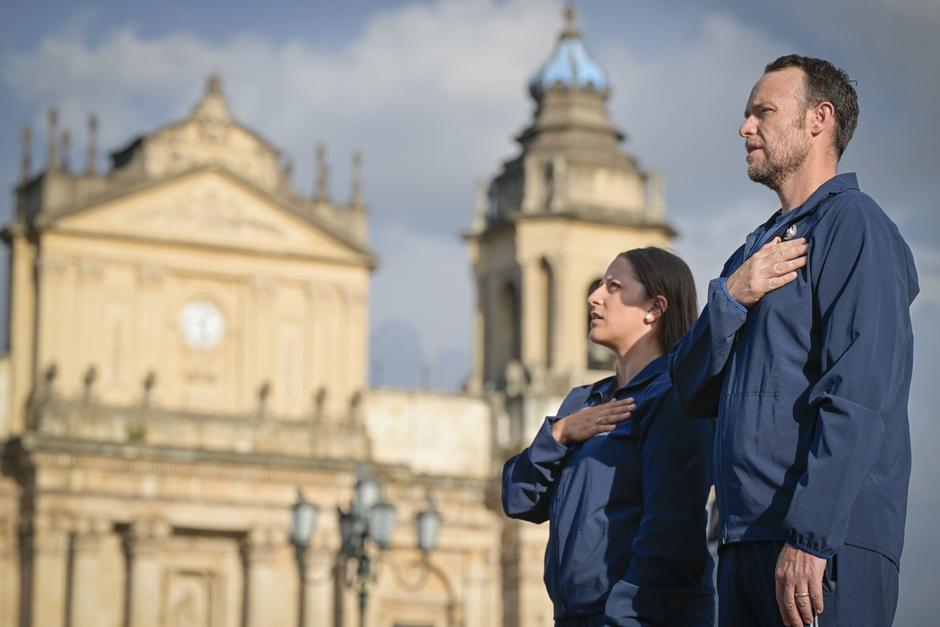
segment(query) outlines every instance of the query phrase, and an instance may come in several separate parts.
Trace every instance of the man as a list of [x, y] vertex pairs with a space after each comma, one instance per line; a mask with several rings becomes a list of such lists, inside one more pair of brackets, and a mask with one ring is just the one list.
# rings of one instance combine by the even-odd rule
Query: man
[[858, 113], [856, 94], [846, 74], [825, 60], [789, 55], [770, 63], [751, 92], [739, 132], [746, 142], [748, 177], [776, 191], [782, 208], [749, 236], [710, 285], [707, 307], [673, 355], [673, 383], [684, 408], [693, 416], [718, 416], [715, 450], [717, 501], [720, 514], [719, 617], [721, 626], [811, 625], [890, 625], [895, 613], [910, 467], [910, 442], [907, 406], [912, 364], [910, 305], [919, 290], [911, 253], [895, 226], [874, 201], [859, 190], [855, 174], [837, 174], [837, 165], [855, 129]]

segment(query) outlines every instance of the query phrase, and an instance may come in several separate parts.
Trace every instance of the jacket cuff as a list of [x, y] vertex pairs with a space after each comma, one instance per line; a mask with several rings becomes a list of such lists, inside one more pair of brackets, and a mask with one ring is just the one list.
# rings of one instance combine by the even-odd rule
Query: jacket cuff
[[810, 541], [807, 537], [802, 535], [793, 530], [786, 531], [786, 543], [802, 551], [810, 554], [816, 557], [827, 560], [831, 558], [835, 551], [827, 551], [822, 548], [819, 543]]
[[722, 340], [730, 338], [736, 334], [746, 321], [748, 310], [731, 296], [726, 287], [724, 278], [711, 280], [709, 287], [708, 309], [709, 319], [709, 324], [713, 338]]
[[557, 442], [551, 433], [552, 425], [559, 419], [554, 417], [547, 417], [535, 437], [529, 449], [529, 453], [531, 461], [536, 464], [549, 464], [560, 461], [568, 454], [569, 448]]
[[731, 295], [727, 288], [727, 278], [723, 277], [717, 279], [721, 290], [727, 301], [735, 307], [740, 312], [746, 315], [748, 310], [738, 301]]

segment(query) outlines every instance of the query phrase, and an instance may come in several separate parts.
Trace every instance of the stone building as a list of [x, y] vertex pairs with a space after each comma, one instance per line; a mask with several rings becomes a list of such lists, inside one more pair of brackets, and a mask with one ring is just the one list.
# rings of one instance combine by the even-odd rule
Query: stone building
[[[399, 517], [389, 548], [379, 555], [367, 605], [367, 624], [382, 627], [532, 626], [549, 624], [552, 614], [540, 579], [546, 528], [506, 521], [500, 513], [498, 473], [503, 459], [526, 444], [543, 415], [550, 414], [570, 386], [599, 376], [610, 361], [588, 347], [586, 295], [611, 258], [622, 249], [647, 244], [667, 245], [674, 232], [665, 221], [661, 184], [619, 147], [624, 136], [607, 119], [608, 79], [587, 51], [570, 10], [556, 49], [529, 85], [536, 107], [533, 121], [518, 137], [521, 150], [484, 189], [467, 241], [477, 281], [475, 365], [464, 395], [367, 388], [369, 280], [378, 260], [369, 248], [358, 155], [348, 202], [333, 200], [324, 150], [318, 150], [315, 192], [307, 198], [291, 187], [290, 166], [276, 148], [232, 117], [219, 77], [212, 77], [192, 113], [113, 152], [109, 170], [99, 173], [95, 119], [89, 121], [87, 167], [80, 171], [67, 164], [70, 140], [50, 113], [45, 165], [34, 173], [27, 131], [13, 220], [1, 233], [11, 252], [9, 353], [0, 361], [0, 624], [22, 627], [240, 627], [296, 626], [303, 604], [307, 625], [345, 627], [358, 621], [355, 590], [343, 584], [338, 507], [347, 507], [361, 472], [377, 478]], [[302, 583], [290, 538], [290, 511], [300, 489], [319, 509], [318, 523], [305, 557], [307, 577]], [[419, 551], [412, 519], [433, 503], [445, 521], [435, 550]]]

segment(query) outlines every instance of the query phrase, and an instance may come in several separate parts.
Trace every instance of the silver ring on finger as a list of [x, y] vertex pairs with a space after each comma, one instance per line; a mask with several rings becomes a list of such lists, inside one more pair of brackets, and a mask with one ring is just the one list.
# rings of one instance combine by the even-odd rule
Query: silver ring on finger
[[810, 592], [803, 592], [801, 593], [795, 593], [795, 598], [800, 599], [806, 598], [810, 596]]
[[599, 415], [596, 419], [596, 424], [598, 425], [602, 424], [602, 417], [600, 416]]

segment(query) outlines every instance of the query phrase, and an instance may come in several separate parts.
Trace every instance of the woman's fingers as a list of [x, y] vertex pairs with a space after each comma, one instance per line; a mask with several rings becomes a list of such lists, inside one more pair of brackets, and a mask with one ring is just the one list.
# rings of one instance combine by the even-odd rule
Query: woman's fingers
[[595, 419], [596, 424], [615, 424], [623, 421], [629, 419], [636, 407], [636, 406], [632, 404], [624, 407], [618, 410], [611, 410], [598, 414]]

